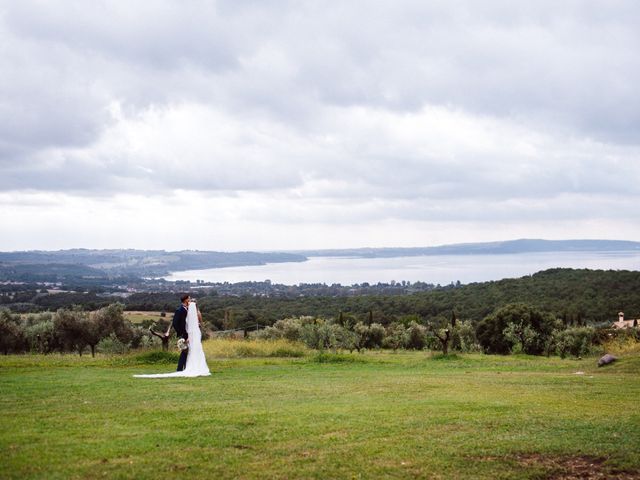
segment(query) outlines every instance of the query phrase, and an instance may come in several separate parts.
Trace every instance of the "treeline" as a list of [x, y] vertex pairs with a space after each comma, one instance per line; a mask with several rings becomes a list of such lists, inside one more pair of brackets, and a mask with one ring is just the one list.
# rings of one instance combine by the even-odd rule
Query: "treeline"
[[631, 340], [636, 343], [640, 338], [638, 328], [625, 331], [616, 331], [591, 327], [569, 327], [548, 313], [526, 304], [519, 303], [504, 306], [485, 318], [475, 328], [469, 320], [460, 320], [453, 314], [449, 320], [442, 319], [424, 323], [416, 319], [407, 319], [384, 325], [375, 322], [357, 321], [352, 317], [341, 315], [336, 319], [326, 319], [310, 317], [290, 318], [279, 320], [271, 327], [252, 333], [255, 337], [267, 339], [284, 339], [303, 342], [312, 349], [355, 350], [386, 348], [390, 349], [439, 350], [445, 355], [451, 352], [471, 352], [482, 351], [489, 354], [523, 353], [533, 355], [580, 356], [590, 354], [604, 342], [615, 340]]
[[[499, 308], [512, 303], [525, 303], [549, 313], [568, 326], [608, 325], [617, 320], [617, 313], [622, 310], [630, 318], [640, 317], [640, 271], [604, 271], [565, 269], [552, 269], [522, 278], [436, 288], [432, 290], [408, 295], [362, 295], [351, 297], [316, 297], [270, 298], [251, 296], [221, 296], [216, 293], [192, 292], [198, 297], [201, 310], [213, 327], [219, 329], [238, 328], [255, 323], [272, 325], [279, 319], [303, 316], [337, 318], [341, 312], [363, 321], [372, 317], [372, 321], [385, 325], [411, 317], [419, 318], [423, 323], [449, 318], [454, 311], [457, 317], [470, 321], [475, 325]], [[173, 310], [177, 303], [176, 293], [134, 294], [125, 301], [128, 309], [135, 310]]]
[[[354, 350], [385, 348], [393, 349], [440, 350], [446, 355], [451, 351], [469, 352], [480, 351], [491, 354], [523, 353], [533, 355], [581, 356], [591, 353], [594, 347], [617, 337], [638, 341], [640, 337], [637, 326], [626, 331], [616, 331], [612, 329], [572, 325], [546, 311], [525, 303], [512, 303], [499, 308], [476, 323], [468, 319], [460, 319], [453, 310], [448, 319], [443, 315], [428, 319], [415, 315], [408, 315], [383, 324], [374, 320], [373, 310], [363, 320], [352, 314], [341, 312], [335, 317], [302, 316], [279, 319], [271, 326], [256, 329], [251, 335], [266, 339], [283, 338], [304, 343], [313, 349]], [[122, 353], [129, 349], [154, 345], [152, 334], [161, 337], [164, 349], [168, 344], [168, 338], [161, 335], [170, 326], [165, 315], [156, 320], [147, 320], [140, 325], [134, 325], [124, 317], [123, 304], [112, 304], [95, 311], [86, 311], [77, 306], [59, 309], [54, 313], [49, 312], [25, 315], [13, 314], [6, 309], [0, 310], [0, 352], [5, 354], [32, 352], [43, 353], [76, 351], [81, 356], [85, 350], [113, 353]], [[246, 336], [250, 328], [255, 328], [257, 319], [249, 312], [244, 318]], [[223, 323], [234, 322], [226, 310]], [[207, 339], [209, 331], [206, 327], [202, 337]]]
[[[615, 321], [620, 310], [630, 318], [640, 317], [640, 272], [566, 269], [552, 269], [521, 278], [471, 284], [436, 287], [426, 291], [406, 295], [368, 294], [349, 296], [304, 296], [296, 295], [271, 297], [259, 295], [224, 295], [213, 289], [190, 289], [185, 284], [185, 290], [198, 297], [201, 310], [214, 329], [239, 328], [251, 324], [273, 325], [276, 321], [284, 318], [304, 316], [335, 318], [342, 312], [364, 321], [371, 316], [374, 322], [386, 325], [413, 315], [424, 322], [433, 321], [443, 316], [448, 318], [453, 310], [458, 317], [476, 324], [499, 308], [511, 303], [525, 303], [550, 313], [568, 326], [605, 325]], [[62, 293], [47, 295], [34, 290], [20, 293], [0, 293], [0, 302], [15, 312], [51, 311], [78, 304], [87, 310], [96, 310], [114, 302], [113, 297], [105, 297], [95, 293]], [[179, 293], [171, 292], [137, 293], [121, 300], [129, 310], [165, 311], [172, 312], [178, 304]]]
[[[63, 308], [53, 312], [25, 315], [13, 314], [5, 309], [0, 309], [0, 352], [4, 354], [29, 352], [47, 354], [55, 352], [76, 352], [80, 355], [89, 350], [94, 357], [97, 351], [108, 353], [123, 353], [128, 349], [151, 345], [153, 341], [145, 327], [134, 325], [125, 318], [122, 304], [111, 304], [94, 312], [86, 311], [80, 307]], [[168, 324], [162, 319], [164, 329]]]

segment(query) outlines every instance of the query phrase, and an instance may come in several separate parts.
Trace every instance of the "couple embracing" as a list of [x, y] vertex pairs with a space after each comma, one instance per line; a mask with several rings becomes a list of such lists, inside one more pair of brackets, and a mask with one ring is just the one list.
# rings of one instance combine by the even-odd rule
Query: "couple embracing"
[[202, 318], [201, 314], [197, 308], [195, 299], [191, 299], [190, 296], [185, 294], [181, 298], [181, 306], [175, 311], [172, 324], [164, 335], [168, 336], [172, 325], [181, 344], [185, 344], [181, 352], [176, 372], [162, 374], [140, 375], [134, 375], [135, 377], [146, 378], [185, 377], [209, 376], [210, 372], [207, 365], [201, 341], [201, 336], [200, 323]]

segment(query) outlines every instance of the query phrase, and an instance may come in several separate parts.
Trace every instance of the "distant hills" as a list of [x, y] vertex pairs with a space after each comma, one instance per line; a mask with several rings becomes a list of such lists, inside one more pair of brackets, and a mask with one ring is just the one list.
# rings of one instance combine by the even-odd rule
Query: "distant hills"
[[268, 263], [297, 262], [307, 261], [306, 257], [299, 254], [280, 252], [269, 253], [243, 252], [181, 251], [169, 252], [161, 250], [106, 250], [73, 249], [69, 250], [45, 251], [0, 252], [0, 280], [34, 280], [34, 277], [58, 276], [100, 277], [139, 276], [146, 277], [167, 275], [172, 271], [256, 265], [263, 265]]
[[329, 257], [388, 258], [409, 256], [454, 255], [512, 254], [525, 253], [554, 252], [595, 252], [640, 251], [640, 242], [615, 240], [553, 240], [531, 239], [520, 239], [507, 241], [478, 243], [465, 243], [428, 247], [396, 248], [365, 248], [321, 250], [307, 250], [294, 252], [309, 257]]
[[160, 277], [176, 271], [242, 266], [263, 265], [268, 263], [303, 262], [310, 257], [328, 257], [385, 258], [430, 255], [464, 255], [509, 254], [544, 252], [619, 252], [640, 251], [640, 242], [613, 240], [555, 240], [521, 239], [499, 242], [454, 244], [430, 247], [400, 248], [370, 248], [315, 250], [280, 252], [241, 252], [138, 250], [104, 250], [76, 249], [53, 251], [0, 252], [0, 281], [51, 281], [74, 278], [88, 280], [94, 279], [98, 284], [106, 278], [129, 277]]

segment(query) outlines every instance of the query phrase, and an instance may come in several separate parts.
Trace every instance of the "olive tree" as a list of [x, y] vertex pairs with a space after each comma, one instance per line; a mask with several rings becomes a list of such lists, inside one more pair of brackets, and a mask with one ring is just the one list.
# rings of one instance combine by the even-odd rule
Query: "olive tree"
[[55, 329], [54, 323], [52, 319], [49, 319], [38, 323], [34, 323], [25, 329], [25, 334], [31, 350], [43, 354], [47, 354], [52, 352], [60, 347], [60, 341]]
[[406, 346], [409, 338], [407, 330], [403, 324], [394, 322], [387, 327], [386, 331], [386, 335], [384, 339], [383, 346], [394, 349], [394, 352]]
[[88, 325], [88, 314], [77, 308], [70, 309], [68, 308], [62, 308], [57, 311], [53, 318], [54, 329], [60, 341], [60, 345], [61, 349], [72, 350], [76, 350], [81, 357], [84, 349], [87, 345], [85, 331]]
[[427, 343], [427, 328], [415, 321], [411, 321], [407, 329], [407, 348], [412, 349], [419, 350], [423, 350]]
[[427, 324], [427, 331], [430, 336], [438, 341], [440, 349], [444, 355], [448, 355], [450, 344], [452, 337], [451, 333], [455, 326], [455, 316], [451, 321], [451, 325], [445, 316], [438, 316]]
[[527, 354], [538, 355], [544, 353], [546, 345], [553, 331], [558, 325], [556, 319], [550, 314], [542, 311], [533, 306], [521, 303], [507, 305], [497, 310], [492, 314], [484, 318], [477, 326], [476, 333], [479, 342], [486, 353], [508, 354], [517, 341], [523, 342], [522, 351]]
[[128, 345], [134, 339], [135, 333], [131, 323], [124, 318], [124, 306], [119, 303], [114, 303], [100, 309], [92, 315], [96, 328], [101, 339], [114, 334], [121, 343]]
[[0, 350], [6, 355], [10, 352], [14, 352], [16, 353], [24, 350], [26, 342], [24, 332], [18, 315], [12, 315], [8, 310], [0, 310]]
[[590, 327], [574, 327], [563, 330], [558, 330], [554, 331], [551, 341], [556, 353], [564, 359], [569, 354], [578, 357], [588, 354], [591, 349], [595, 336], [595, 330]]

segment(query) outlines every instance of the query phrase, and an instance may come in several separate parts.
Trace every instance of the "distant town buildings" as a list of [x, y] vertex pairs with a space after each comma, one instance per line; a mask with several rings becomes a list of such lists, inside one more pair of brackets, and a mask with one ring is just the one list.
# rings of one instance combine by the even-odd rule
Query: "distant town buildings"
[[618, 317], [618, 321], [613, 323], [612, 327], [618, 329], [638, 328], [639, 319], [635, 319], [625, 320], [624, 317], [624, 312], [619, 312]]

